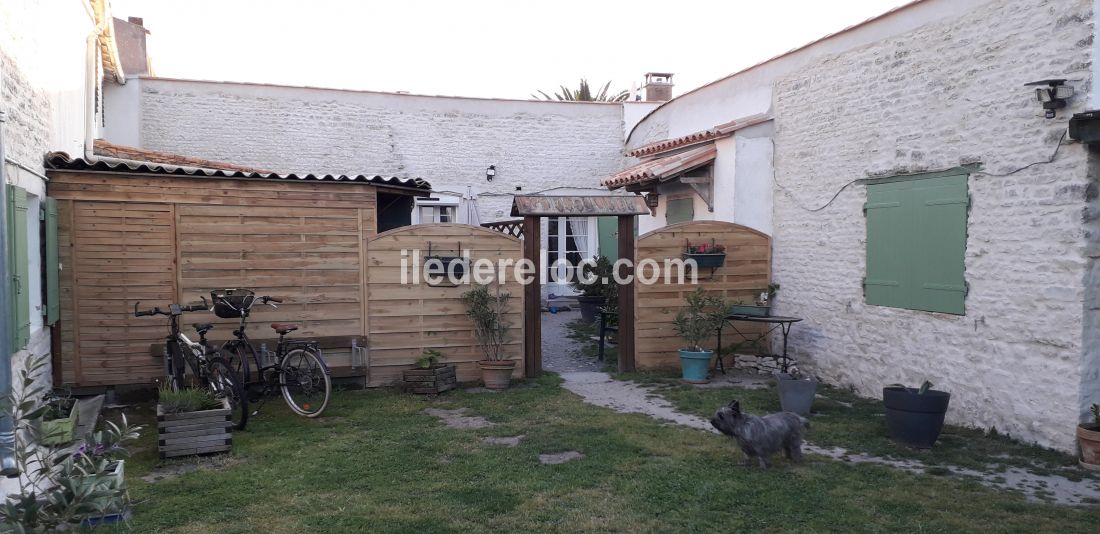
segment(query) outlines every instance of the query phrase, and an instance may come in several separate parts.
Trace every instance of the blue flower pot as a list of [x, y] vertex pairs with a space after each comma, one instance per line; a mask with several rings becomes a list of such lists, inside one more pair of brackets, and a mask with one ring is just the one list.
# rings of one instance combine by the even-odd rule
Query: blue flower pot
[[681, 362], [683, 380], [687, 382], [698, 383], [703, 383], [707, 382], [707, 375], [709, 370], [711, 358], [713, 357], [713, 351], [704, 351], [700, 352], [685, 350], [679, 350]]

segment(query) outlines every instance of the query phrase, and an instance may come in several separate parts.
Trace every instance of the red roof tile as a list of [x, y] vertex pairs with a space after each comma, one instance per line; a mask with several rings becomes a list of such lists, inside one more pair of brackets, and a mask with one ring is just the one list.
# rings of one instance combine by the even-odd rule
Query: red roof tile
[[673, 149], [709, 141], [728, 136], [740, 129], [771, 120], [768, 115], [754, 115], [742, 119], [728, 122], [708, 129], [672, 139], [668, 139], [647, 144], [626, 152], [626, 156], [638, 157], [655, 155]]
[[675, 154], [646, 161], [621, 171], [600, 183], [612, 190], [627, 186], [653, 181], [665, 181], [692, 169], [708, 164], [715, 159], [717, 152], [716, 146], [712, 143]]

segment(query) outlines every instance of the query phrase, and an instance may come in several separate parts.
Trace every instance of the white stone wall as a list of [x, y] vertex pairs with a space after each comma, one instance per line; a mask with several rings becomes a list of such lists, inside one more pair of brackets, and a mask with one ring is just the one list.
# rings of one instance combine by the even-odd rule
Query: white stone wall
[[[898, 382], [916, 384], [927, 378], [953, 395], [948, 421], [989, 428], [1063, 450], [1073, 450], [1073, 429], [1079, 415], [1086, 245], [1082, 214], [1086, 204], [1086, 150], [1077, 144], [1063, 145], [1056, 160], [1002, 178], [978, 173], [968, 179], [971, 199], [965, 267], [969, 288], [965, 317], [864, 305], [861, 283], [865, 270], [865, 185], [852, 184], [828, 207], [812, 213], [850, 181], [873, 176], [939, 170], [979, 161], [989, 173], [1004, 173], [1050, 157], [1072, 113], [1084, 109], [1091, 84], [1093, 0], [1006, 0], [986, 4], [970, 13], [817, 61], [782, 79], [775, 86], [775, 173], [784, 188], [774, 191], [774, 279], [781, 284], [776, 312], [806, 318], [791, 331], [791, 350], [802, 366], [833, 383], [853, 386], [864, 395], [879, 396], [883, 385]], [[1079, 95], [1055, 120], [1045, 119], [1032, 90], [1022, 84], [1044, 78], [1072, 78]]]
[[[538, 192], [560, 187], [599, 188], [599, 180], [620, 169], [622, 161], [623, 113], [620, 104], [542, 102], [440, 97], [273, 86], [169, 80], [140, 79], [140, 110], [108, 107], [108, 124], [119, 114], [136, 123], [142, 147], [152, 149], [262, 167], [281, 172], [297, 172], [394, 175], [427, 179], [437, 191], [465, 191], [466, 185], [475, 185], [483, 222], [508, 218], [512, 194]], [[485, 170], [495, 164], [497, 173], [493, 183], [486, 182]]]

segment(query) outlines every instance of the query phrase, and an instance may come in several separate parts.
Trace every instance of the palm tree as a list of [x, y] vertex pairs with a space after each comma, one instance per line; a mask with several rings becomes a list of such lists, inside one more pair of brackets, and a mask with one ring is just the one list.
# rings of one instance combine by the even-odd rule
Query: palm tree
[[629, 96], [629, 92], [625, 90], [612, 94], [608, 93], [611, 81], [607, 82], [594, 96], [592, 93], [590, 87], [586, 79], [580, 78], [579, 88], [574, 90], [562, 85], [559, 92], [554, 93], [552, 96], [543, 91], [539, 90], [537, 94], [532, 94], [531, 97], [535, 99], [566, 101], [587, 101], [610, 102], [619, 102], [627, 100]]

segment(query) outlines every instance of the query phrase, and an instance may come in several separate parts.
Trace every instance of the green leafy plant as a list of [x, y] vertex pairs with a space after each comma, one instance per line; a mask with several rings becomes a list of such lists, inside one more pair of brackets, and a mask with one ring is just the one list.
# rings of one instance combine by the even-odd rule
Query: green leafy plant
[[552, 96], [540, 90], [530, 96], [534, 99], [565, 101], [586, 101], [609, 102], [621, 102], [626, 100], [629, 96], [629, 92], [625, 90], [614, 93], [609, 93], [609, 88], [612, 81], [608, 81], [597, 93], [593, 94], [589, 85], [586, 79], [581, 78], [578, 89], [572, 89], [563, 85], [559, 86], [560, 91], [553, 94]]
[[1087, 427], [1093, 430], [1100, 430], [1100, 404], [1094, 403], [1090, 406], [1089, 411], [1094, 419], [1091, 424], [1086, 423]]
[[727, 251], [725, 245], [715, 243], [717, 242], [712, 238], [710, 243], [700, 243], [692, 244], [689, 240], [685, 240], [684, 254], [723, 254]]
[[[915, 388], [918, 395], [923, 395], [932, 388], [933, 385], [930, 381], [926, 380], [917, 388]], [[885, 387], [893, 389], [904, 389], [908, 390], [909, 388], [903, 384], [895, 383], [896, 384], [891, 384]]]
[[12, 393], [0, 402], [13, 418], [16, 438], [14, 454], [19, 472], [19, 494], [8, 496], [0, 507], [0, 532], [51, 532], [78, 529], [81, 521], [119, 512], [129, 506], [129, 498], [116, 473], [120, 461], [130, 454], [123, 445], [138, 438], [140, 427], [130, 426], [123, 415], [120, 425], [107, 421], [104, 429], [86, 434], [81, 446], [75, 449], [42, 443], [38, 428], [49, 407], [43, 400], [44, 387], [35, 382], [50, 361], [48, 357], [26, 358]]
[[702, 344], [714, 335], [718, 327], [725, 318], [727, 306], [725, 298], [708, 293], [700, 287], [686, 297], [687, 307], [680, 310], [677, 314], [673, 323], [675, 332], [688, 343], [685, 349], [700, 352], [704, 351]]
[[499, 286], [494, 294], [486, 285], [478, 285], [474, 288], [462, 294], [462, 298], [466, 306], [466, 314], [473, 322], [475, 334], [486, 360], [495, 361], [502, 361], [505, 357], [503, 347], [508, 341], [511, 324], [506, 318], [509, 311], [510, 293], [500, 291]]
[[47, 392], [43, 397], [43, 403], [47, 406], [47, 410], [43, 415], [43, 420], [47, 421], [52, 420], [62, 419], [70, 417], [72, 410], [76, 403], [76, 399], [72, 397], [70, 389], [54, 389]]
[[162, 386], [158, 392], [158, 403], [163, 413], [168, 414], [182, 413], [222, 408], [224, 406], [222, 400], [218, 399], [210, 392], [204, 389], [189, 388], [175, 389], [168, 386]]
[[601, 297], [606, 300], [613, 294], [617, 295], [616, 288], [613, 278], [613, 265], [607, 257], [598, 255], [593, 258], [593, 263], [585, 263], [579, 266], [577, 274], [570, 283], [571, 287], [581, 292], [584, 297]]
[[415, 365], [419, 368], [424, 369], [428, 369], [438, 364], [443, 359], [443, 355], [439, 351], [432, 349], [424, 349], [418, 359], [416, 360]]

